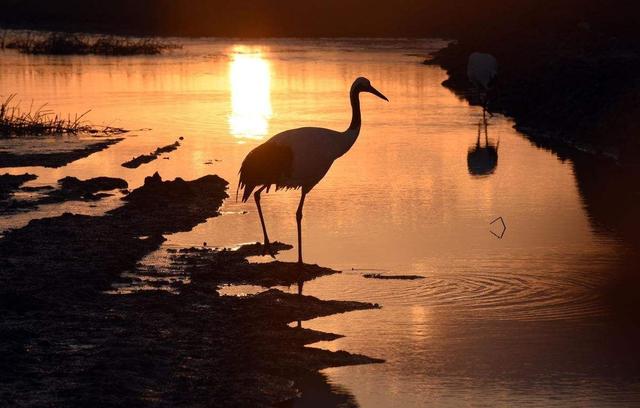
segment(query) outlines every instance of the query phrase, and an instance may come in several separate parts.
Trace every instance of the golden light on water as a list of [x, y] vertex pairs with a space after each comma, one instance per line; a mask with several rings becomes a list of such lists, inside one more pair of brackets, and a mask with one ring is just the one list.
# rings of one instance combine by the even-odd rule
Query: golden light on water
[[231, 115], [229, 119], [230, 131], [237, 139], [262, 139], [268, 132], [269, 120], [272, 115], [271, 98], [270, 100], [271, 76], [270, 65], [260, 51], [252, 51], [242, 47], [235, 47], [230, 66], [231, 108]]

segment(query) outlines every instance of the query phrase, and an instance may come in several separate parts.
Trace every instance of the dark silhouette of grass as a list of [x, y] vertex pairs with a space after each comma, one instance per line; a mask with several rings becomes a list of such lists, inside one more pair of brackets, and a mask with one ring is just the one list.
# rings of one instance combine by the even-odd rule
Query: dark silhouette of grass
[[3, 37], [2, 43], [3, 48], [14, 49], [26, 54], [67, 55], [86, 55], [91, 54], [113, 56], [140, 55], [157, 55], [165, 50], [179, 48], [179, 45], [150, 38], [136, 38], [113, 36], [103, 36], [99, 37], [70, 33], [54, 32], [41, 36], [30, 34], [9, 40]]
[[90, 112], [88, 111], [81, 114], [69, 115], [66, 118], [47, 109], [45, 104], [35, 108], [31, 105], [29, 110], [24, 111], [19, 108], [19, 104], [12, 102], [17, 94], [13, 94], [0, 103], [0, 137], [4, 137], [28, 135], [49, 135], [87, 133], [96, 133], [115, 134], [126, 133], [128, 130], [108, 126], [102, 127], [89, 124], [83, 118]]

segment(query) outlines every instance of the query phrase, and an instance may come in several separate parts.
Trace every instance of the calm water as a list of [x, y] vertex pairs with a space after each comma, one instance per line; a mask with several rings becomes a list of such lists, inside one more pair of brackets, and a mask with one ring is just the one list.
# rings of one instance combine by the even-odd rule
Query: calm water
[[[354, 77], [365, 76], [390, 99], [390, 104], [369, 95], [362, 96], [363, 126], [360, 138], [350, 152], [338, 161], [306, 200], [304, 222], [305, 260], [345, 271], [305, 284], [304, 293], [324, 298], [379, 302], [383, 309], [350, 313], [304, 322], [302, 326], [347, 335], [342, 339], [313, 346], [341, 349], [386, 359], [386, 364], [326, 369], [330, 382], [348, 393], [363, 407], [482, 406], [629, 406], [640, 403], [639, 363], [625, 328], [614, 324], [602, 293], [624, 255], [624, 244], [594, 229], [577, 187], [572, 164], [530, 144], [504, 117], [492, 117], [488, 131], [489, 144], [498, 145], [498, 163], [491, 175], [470, 175], [467, 155], [476, 142], [480, 109], [467, 105], [439, 84], [447, 77], [441, 69], [420, 64], [427, 54], [445, 43], [438, 41], [377, 40], [373, 41], [287, 40], [251, 42], [224, 40], [193, 40], [180, 50], [161, 57], [106, 58], [96, 57], [35, 57], [6, 52], [0, 55], [0, 91], [18, 94], [26, 102], [45, 103], [56, 112], [85, 112], [92, 122], [136, 129], [121, 144], [59, 169], [27, 168], [7, 170], [12, 173], [32, 172], [40, 176], [32, 185], [49, 184], [66, 175], [84, 178], [106, 175], [126, 178], [134, 189], [156, 170], [165, 178], [193, 178], [216, 172], [236, 188], [238, 166], [246, 153], [270, 135], [289, 128], [310, 125], [344, 130], [350, 121], [348, 91]], [[240, 204], [231, 199], [224, 204], [224, 214], [188, 232], [169, 236], [167, 246], [230, 246], [262, 239], [254, 203]], [[294, 243], [298, 192], [280, 192], [262, 199], [271, 239]], [[0, 219], [0, 229], [22, 225], [30, 219], [72, 211], [96, 214], [119, 204], [116, 196], [92, 207], [86, 204], [47, 206], [38, 211]], [[119, 166], [126, 160], [176, 140], [180, 136], [186, 137], [179, 150], [133, 171]], [[361, 277], [371, 269], [387, 274], [419, 274], [426, 279], [411, 281], [372, 280]], [[490, 221], [502, 216], [508, 228], [501, 240], [490, 233]], [[295, 261], [295, 250], [278, 258]]]

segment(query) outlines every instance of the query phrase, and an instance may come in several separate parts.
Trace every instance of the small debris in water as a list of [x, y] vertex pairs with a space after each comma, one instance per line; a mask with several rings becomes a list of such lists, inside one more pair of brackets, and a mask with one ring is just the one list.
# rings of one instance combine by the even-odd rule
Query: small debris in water
[[375, 274], [364, 274], [363, 277], [366, 278], [371, 279], [394, 280], [413, 280], [422, 279], [426, 278], [424, 276], [416, 275], [385, 275], [377, 273]]

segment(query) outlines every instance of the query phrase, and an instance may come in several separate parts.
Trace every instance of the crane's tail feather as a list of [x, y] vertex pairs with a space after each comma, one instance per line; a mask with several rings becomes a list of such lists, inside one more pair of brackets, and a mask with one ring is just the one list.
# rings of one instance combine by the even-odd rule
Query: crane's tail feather
[[236, 201], [239, 189], [243, 189], [242, 202], [246, 202], [248, 200], [256, 186], [266, 186], [268, 191], [269, 187], [274, 184], [278, 187], [285, 179], [291, 175], [293, 163], [293, 152], [289, 146], [272, 143], [267, 142], [255, 148], [247, 155], [242, 164], [239, 173], [240, 177], [236, 194]]

